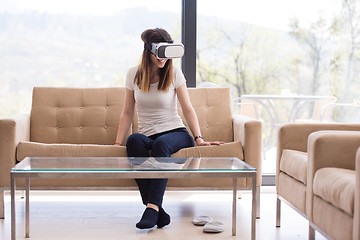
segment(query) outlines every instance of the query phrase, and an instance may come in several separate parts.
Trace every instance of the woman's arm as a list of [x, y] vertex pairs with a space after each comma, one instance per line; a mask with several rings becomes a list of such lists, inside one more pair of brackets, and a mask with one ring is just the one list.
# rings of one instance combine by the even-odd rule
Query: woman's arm
[[135, 100], [134, 95], [134, 91], [130, 90], [126, 88], [125, 95], [125, 100], [124, 107], [121, 114], [118, 129], [115, 145], [122, 145], [122, 144], [131, 125], [134, 116]]
[[[176, 89], [177, 93], [177, 96], [183, 112], [185, 118], [188, 124], [193, 135], [194, 136], [202, 136], [201, 133], [199, 124], [197, 116], [193, 107], [190, 101], [186, 85], [185, 83], [180, 86], [180, 87]], [[219, 145], [223, 143], [225, 143], [220, 141], [208, 142], [205, 141], [201, 138], [197, 138], [196, 141], [197, 145], [201, 146], [208, 145]]]

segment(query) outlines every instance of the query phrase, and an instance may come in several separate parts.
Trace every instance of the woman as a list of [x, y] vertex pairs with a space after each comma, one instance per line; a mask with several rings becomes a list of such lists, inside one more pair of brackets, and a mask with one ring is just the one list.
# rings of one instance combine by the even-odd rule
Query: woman
[[[153, 43], [168, 42], [172, 39], [169, 34], [163, 29], [158, 28], [145, 30], [141, 36], [145, 46], [142, 56], [141, 65], [129, 69], [126, 79], [125, 106], [121, 114], [115, 145], [120, 145], [124, 140], [133, 119], [135, 103], [137, 108], [139, 120], [139, 132], [129, 136], [126, 142], [127, 153], [129, 157], [169, 157], [180, 149], [194, 146], [194, 140], [198, 146], [213, 145], [218, 145], [223, 142], [205, 142], [201, 136], [200, 128], [196, 114], [189, 98], [186, 86], [186, 81], [180, 69], [173, 67], [173, 63], [172, 59], [159, 59], [146, 47]], [[139, 188], [143, 203], [146, 207], [141, 219], [135, 226], [141, 229], [151, 228], [157, 225], [160, 229], [170, 223], [170, 217], [162, 207], [162, 203], [167, 181], [167, 179], [135, 179]], [[177, 112], [177, 98], [179, 101], [186, 120], [195, 138], [193, 139], [186, 129], [182, 121]]]

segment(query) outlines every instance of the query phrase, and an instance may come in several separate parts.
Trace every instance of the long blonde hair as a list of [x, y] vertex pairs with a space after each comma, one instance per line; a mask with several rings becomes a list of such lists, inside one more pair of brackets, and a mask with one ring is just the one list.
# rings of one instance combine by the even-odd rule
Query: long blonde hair
[[[151, 60], [151, 54], [150, 50], [144, 49], [142, 56], [141, 63], [136, 73], [134, 81], [141, 90], [145, 92], [148, 92], [150, 88], [150, 67], [152, 63]], [[168, 91], [173, 79], [173, 63], [172, 59], [168, 59], [164, 67], [159, 70], [160, 78], [158, 86], [158, 90], [162, 90], [166, 92]], [[169, 33], [163, 29], [157, 28], [159, 29], [150, 29], [146, 30], [141, 34], [141, 38], [143, 42], [147, 44], [163, 42], [165, 41], [158, 31], [162, 31], [162, 33], [166, 35], [171, 39]]]

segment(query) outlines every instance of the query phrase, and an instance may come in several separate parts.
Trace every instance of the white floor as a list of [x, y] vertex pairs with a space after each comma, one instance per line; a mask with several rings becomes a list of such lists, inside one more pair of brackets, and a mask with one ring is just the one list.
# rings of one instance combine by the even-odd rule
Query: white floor
[[[164, 203], [164, 208], [171, 216], [171, 224], [161, 229], [140, 230], [135, 227], [135, 223], [139, 220], [144, 210], [137, 191], [32, 191], [30, 195], [30, 239], [35, 240], [64, 239], [108, 240], [117, 239], [129, 240], [133, 239], [146, 240], [200, 239], [250, 239], [251, 192], [242, 192], [241, 197], [238, 201], [237, 236], [232, 236], [231, 227], [232, 191], [167, 191]], [[282, 204], [282, 225], [279, 229], [275, 227], [275, 215], [276, 197], [274, 187], [262, 187], [261, 198], [261, 218], [257, 220], [256, 239], [270, 240], [281, 239], [287, 240], [296, 239], [307, 239], [308, 229], [308, 222], [286, 204]], [[207, 234], [202, 232], [202, 227], [192, 225], [191, 221], [193, 216], [207, 215], [225, 224], [225, 231], [217, 234]], [[0, 240], [10, 239], [11, 228], [10, 223], [10, 196], [6, 193], [5, 200], [5, 219], [0, 219]], [[17, 231], [17, 239], [24, 239], [24, 200], [19, 194], [16, 201]], [[316, 240], [326, 239], [316, 232]]]

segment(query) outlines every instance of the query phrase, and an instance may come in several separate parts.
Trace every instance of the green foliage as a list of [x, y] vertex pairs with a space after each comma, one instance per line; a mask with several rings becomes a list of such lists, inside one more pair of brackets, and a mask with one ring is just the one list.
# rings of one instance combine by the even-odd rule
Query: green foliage
[[246, 94], [276, 93], [282, 83], [285, 79], [284, 75], [290, 67], [287, 61], [283, 61], [287, 58], [286, 53], [292, 47], [284, 33], [269, 29], [250, 25], [233, 23], [233, 24], [217, 22], [212, 23], [207, 20], [205, 24], [199, 26], [204, 33], [198, 47], [197, 60], [198, 82], [207, 81], [213, 82], [219, 85], [227, 85], [237, 90], [234, 97]]
[[197, 58], [197, 82], [212, 82], [222, 86], [230, 86], [233, 90], [234, 97], [240, 96], [244, 94], [279, 94], [281, 89], [290, 89], [292, 93], [311, 95], [332, 95], [338, 97], [339, 101], [348, 101], [358, 97], [358, 91], [360, 84], [357, 76], [360, 71], [360, 27], [358, 23], [360, 16], [358, 9], [359, 0], [344, 0], [343, 9], [339, 10], [339, 14], [330, 19], [326, 19], [321, 16], [317, 20], [305, 26], [301, 19], [295, 17], [289, 20], [290, 31], [287, 33], [244, 23], [234, 22], [208, 17], [199, 20], [199, 34]]

